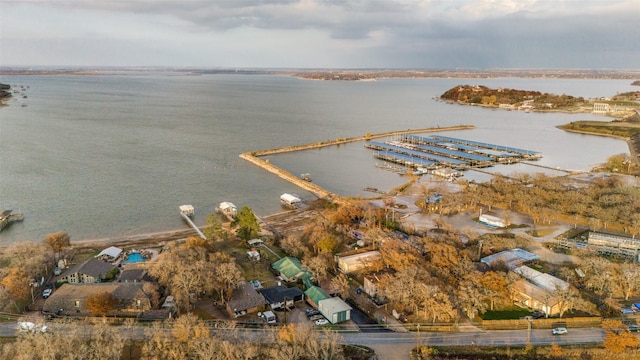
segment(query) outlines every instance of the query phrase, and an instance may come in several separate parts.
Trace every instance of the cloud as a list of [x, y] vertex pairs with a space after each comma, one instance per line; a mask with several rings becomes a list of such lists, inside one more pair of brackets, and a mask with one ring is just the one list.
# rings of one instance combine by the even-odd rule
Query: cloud
[[[236, 53], [224, 54], [225, 58], [256, 60], [261, 56], [268, 59], [287, 58], [286, 50], [295, 49], [302, 59], [314, 58], [329, 62], [323, 66], [350, 66], [379, 67], [407, 66], [416, 67], [472, 67], [541, 66], [601, 67], [608, 63], [636, 67], [640, 60], [630, 49], [639, 47], [640, 36], [637, 24], [637, 0], [461, 0], [455, 1], [433, 0], [116, 0], [59, 0], [53, 1], [31, 0], [12, 1], [5, 0], [0, 3], [3, 15], [3, 42], [19, 48], [20, 40], [53, 38], [65, 41], [105, 42], [105, 46], [116, 46], [119, 39], [128, 50], [131, 43], [144, 47], [145, 41], [154, 42], [161, 40], [177, 51], [167, 62], [178, 62], [179, 52], [190, 55], [184, 59], [197, 58], [197, 49], [204, 51], [203, 44]], [[282, 66], [290, 66], [296, 59], [287, 59]], [[616, 58], [608, 58], [602, 53], [615, 54]], [[205, 50], [215, 57], [214, 50]], [[169, 57], [170, 50], [161, 51]], [[41, 15], [37, 22], [33, 18]]]

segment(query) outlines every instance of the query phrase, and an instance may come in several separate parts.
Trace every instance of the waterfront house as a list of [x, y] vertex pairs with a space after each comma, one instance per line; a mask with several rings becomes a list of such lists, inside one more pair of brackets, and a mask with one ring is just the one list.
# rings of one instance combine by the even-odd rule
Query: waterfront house
[[396, 272], [392, 269], [387, 269], [385, 270], [365, 275], [363, 285], [363, 291], [372, 298], [372, 300], [377, 304], [385, 302], [385, 296], [380, 290], [379, 286], [381, 281], [386, 277], [392, 276]]
[[268, 288], [258, 290], [265, 300], [267, 304], [270, 305], [271, 309], [279, 309], [284, 307], [289, 308], [294, 307], [294, 302], [299, 302], [304, 300], [304, 293], [298, 287], [294, 287], [288, 288], [281, 286], [276, 286]]
[[50, 314], [72, 316], [88, 316], [93, 315], [87, 305], [87, 299], [91, 296], [109, 292], [115, 301], [114, 309], [106, 315], [115, 316], [137, 316], [152, 308], [149, 296], [144, 292], [142, 284], [138, 283], [71, 283], [65, 284], [52, 293], [50, 297], [46, 299], [42, 309], [43, 313]]
[[65, 270], [60, 276], [58, 280], [59, 281], [71, 283], [90, 283], [99, 282], [107, 278], [107, 275], [115, 269], [115, 266], [105, 261], [94, 258], [91, 258], [81, 263], [74, 265]]
[[236, 318], [263, 310], [264, 306], [266, 303], [265, 298], [255, 290], [253, 285], [249, 281], [234, 290], [229, 301], [226, 304], [227, 311], [231, 317]]

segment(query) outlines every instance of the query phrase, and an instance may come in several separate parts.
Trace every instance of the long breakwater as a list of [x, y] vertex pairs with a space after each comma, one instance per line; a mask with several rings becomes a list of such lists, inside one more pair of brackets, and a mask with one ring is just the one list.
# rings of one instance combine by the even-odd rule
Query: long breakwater
[[312, 149], [343, 144], [360, 141], [367, 141], [373, 139], [405, 134], [411, 134], [471, 129], [476, 127], [472, 125], [460, 125], [456, 126], [419, 129], [411, 129], [373, 134], [368, 133], [363, 136], [348, 138], [341, 138], [333, 140], [303, 145], [296, 145], [271, 149], [254, 151], [247, 152], [240, 154], [241, 158], [248, 161], [313, 194], [318, 197], [337, 203], [346, 203], [347, 200], [313, 183], [300, 178], [294, 175], [289, 172], [274, 165], [267, 160], [260, 159], [261, 156]]

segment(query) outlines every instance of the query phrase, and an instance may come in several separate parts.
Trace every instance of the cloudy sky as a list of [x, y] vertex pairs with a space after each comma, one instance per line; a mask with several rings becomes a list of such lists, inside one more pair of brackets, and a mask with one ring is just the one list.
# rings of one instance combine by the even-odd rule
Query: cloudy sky
[[0, 0], [0, 66], [163, 66], [303, 68], [416, 68], [429, 69], [452, 68], [553, 68], [640, 69], [640, 0], [205, 0]]

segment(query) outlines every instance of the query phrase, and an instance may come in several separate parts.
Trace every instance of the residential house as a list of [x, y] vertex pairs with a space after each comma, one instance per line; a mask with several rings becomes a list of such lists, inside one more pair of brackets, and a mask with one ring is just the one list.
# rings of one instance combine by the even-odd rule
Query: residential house
[[285, 257], [272, 264], [272, 268], [275, 273], [283, 280], [289, 282], [298, 282], [299, 280], [304, 283], [307, 287], [311, 286], [311, 281], [313, 277], [311, 273], [304, 269], [301, 263], [297, 258], [291, 257]]
[[341, 298], [337, 297], [330, 297], [332, 298], [323, 299], [318, 302], [318, 309], [323, 316], [330, 322], [334, 324], [350, 320], [350, 312], [352, 309], [352, 307], [345, 303]]
[[373, 263], [381, 260], [381, 255], [379, 251], [375, 250], [355, 254], [346, 256], [337, 256], [337, 261], [338, 269], [342, 272], [346, 274], [352, 273], [370, 267]]
[[318, 303], [322, 300], [330, 298], [330, 297], [322, 288], [315, 286], [310, 286], [304, 293], [307, 303], [309, 303], [312, 307], [317, 308], [319, 307]]
[[381, 303], [385, 302], [385, 298], [384, 294], [380, 290], [379, 285], [381, 280], [385, 277], [392, 276], [395, 271], [391, 269], [381, 271], [365, 275], [363, 283], [363, 291], [373, 299], [377, 303]]
[[266, 303], [270, 305], [271, 309], [277, 309], [285, 307], [288, 308], [294, 307], [294, 302], [304, 301], [304, 293], [298, 287], [294, 287], [288, 288], [281, 286], [276, 286], [268, 288], [257, 290], [263, 296], [266, 301]]
[[127, 268], [121, 272], [118, 278], [117, 282], [132, 283], [137, 283], [145, 281], [151, 281], [151, 279], [148, 275], [146, 268]]
[[142, 284], [138, 283], [69, 283], [62, 286], [52, 293], [50, 297], [46, 299], [42, 309], [43, 313], [50, 314], [72, 316], [88, 316], [93, 315], [87, 305], [87, 300], [90, 296], [105, 293], [109, 293], [116, 301], [114, 308], [108, 315], [127, 316], [137, 316], [146, 311], [151, 309], [151, 304], [149, 296], [143, 290]]
[[235, 318], [263, 310], [264, 306], [266, 303], [265, 298], [255, 290], [253, 284], [249, 282], [242, 285], [234, 290], [230, 299], [226, 305], [227, 311], [229, 315]]
[[99, 282], [107, 277], [107, 274], [115, 268], [112, 264], [95, 258], [91, 258], [83, 262], [72, 266], [65, 270], [59, 277], [58, 281], [61, 281], [71, 283], [92, 283]]
[[569, 288], [570, 284], [549, 274], [542, 273], [534, 269], [525, 266], [521, 266], [513, 271], [519, 274], [525, 278], [516, 282], [515, 287], [515, 301], [532, 309], [540, 310], [548, 315], [554, 315], [560, 312], [561, 306], [557, 291], [565, 290]]

